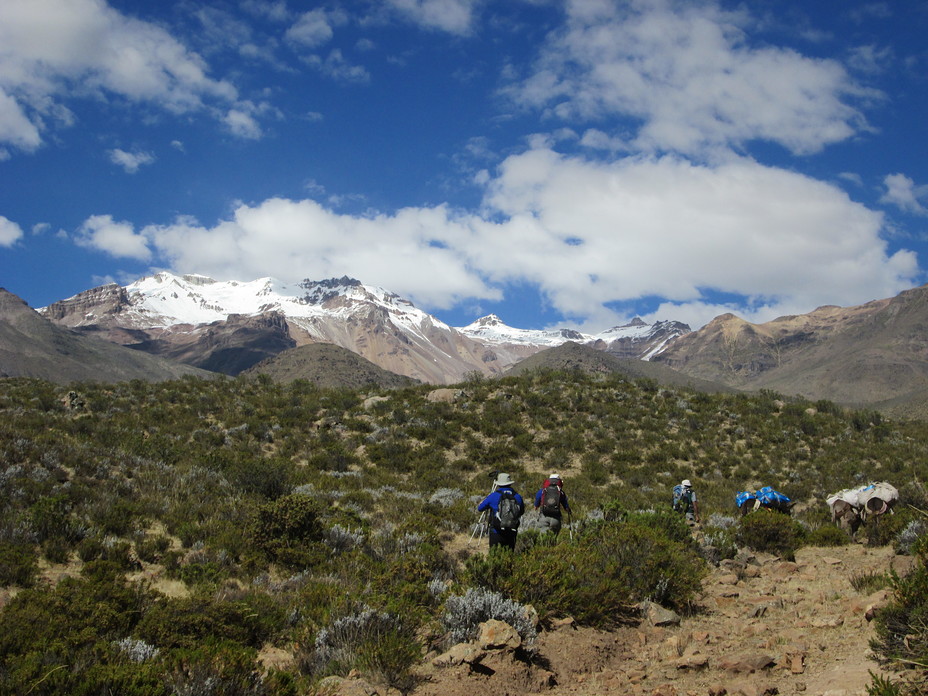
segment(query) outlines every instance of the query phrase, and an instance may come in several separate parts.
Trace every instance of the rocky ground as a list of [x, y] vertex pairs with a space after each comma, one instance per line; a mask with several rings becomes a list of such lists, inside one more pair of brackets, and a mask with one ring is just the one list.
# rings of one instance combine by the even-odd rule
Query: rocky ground
[[[883, 573], [891, 569], [903, 574], [913, 562], [910, 557], [895, 555], [892, 548], [855, 544], [843, 547], [799, 549], [794, 563], [759, 553], [742, 562], [725, 561], [705, 578], [697, 612], [664, 625], [660, 612], [646, 616], [639, 626], [608, 632], [577, 626], [568, 617], [540, 633], [530, 659], [512, 628], [498, 622], [487, 626], [480, 640], [457, 646], [446, 654], [429, 654], [417, 670], [418, 681], [411, 696], [472, 696], [477, 693], [511, 696], [537, 693], [549, 696], [761, 696], [765, 694], [803, 694], [807, 696], [866, 696], [871, 672], [880, 672], [880, 666], [870, 658], [869, 641], [873, 634], [867, 611], [886, 601], [888, 591], [856, 591], [850, 582], [855, 576]], [[324, 690], [333, 696], [399, 696], [399, 692], [356, 678], [329, 678]], [[277, 650], [261, 655], [266, 665], [290, 663], [293, 655]], [[169, 594], [180, 594], [158, 572], [148, 580]], [[58, 566], [44, 570], [52, 582], [77, 570]], [[468, 555], [479, 551], [463, 536], [457, 552]], [[8, 598], [2, 593], [0, 607]]]
[[[866, 696], [871, 671], [880, 672], [880, 666], [871, 659], [868, 643], [873, 634], [867, 610], [886, 601], [887, 591], [856, 591], [849, 580], [855, 576], [892, 569], [905, 572], [912, 559], [894, 554], [891, 548], [845, 547], [799, 549], [794, 563], [759, 553], [746, 562], [724, 562], [706, 578], [696, 614], [662, 626], [660, 616], [642, 621], [641, 626], [606, 632], [576, 626], [568, 618], [539, 636], [535, 660], [528, 660], [517, 646], [518, 636], [504, 624], [486, 626], [480, 641], [458, 646], [443, 655], [431, 655], [419, 670], [420, 684], [411, 692], [415, 696], [472, 696], [476, 693], [492, 693], [500, 696], [542, 693], [551, 696], [600, 696], [604, 695], [661, 696], [804, 694], [811, 696]], [[345, 696], [385, 694], [389, 691], [355, 678], [331, 684], [335, 693]]]

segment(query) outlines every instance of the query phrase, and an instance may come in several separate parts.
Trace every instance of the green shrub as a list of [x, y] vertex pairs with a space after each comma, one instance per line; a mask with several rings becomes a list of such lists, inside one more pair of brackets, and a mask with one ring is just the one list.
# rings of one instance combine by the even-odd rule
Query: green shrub
[[46, 540], [42, 545], [42, 551], [46, 559], [51, 563], [67, 563], [71, 547], [67, 541], [59, 537], [53, 537]]
[[312, 497], [300, 494], [292, 494], [270, 502], [259, 507], [251, 526], [250, 535], [254, 545], [272, 561], [290, 567], [299, 568], [311, 566], [320, 556], [325, 554], [324, 541], [324, 528], [317, 515], [318, 501]]
[[[226, 641], [257, 648], [269, 637], [270, 625], [281, 620], [279, 610], [270, 616], [264, 615], [247, 601], [209, 601], [199, 598], [165, 598], [157, 600], [140, 620], [136, 628], [136, 634], [145, 641], [164, 649], [176, 648], [193, 649], [208, 641]], [[262, 609], [268, 609], [267, 603], [262, 603]]]
[[867, 546], [882, 546], [893, 544], [912, 520], [912, 516], [907, 511], [895, 514], [884, 514], [869, 518], [865, 523], [863, 528], [867, 539]]
[[688, 544], [691, 538], [691, 532], [684, 516], [675, 512], [670, 507], [660, 507], [655, 510], [641, 511], [629, 513], [625, 518], [627, 522], [656, 530], [668, 539], [681, 543]]
[[159, 563], [170, 546], [170, 539], [163, 535], [158, 535], [154, 536], [147, 536], [136, 543], [136, 551], [140, 559], [148, 563]]
[[32, 545], [4, 542], [0, 541], [0, 585], [17, 585], [21, 587], [29, 587], [33, 585], [38, 572], [38, 560], [36, 550]]
[[515, 554], [492, 551], [487, 555], [468, 559], [466, 580], [471, 585], [485, 588], [536, 608], [542, 617], [571, 616], [582, 624], [605, 627], [632, 621], [637, 613], [636, 604], [645, 599], [680, 609], [688, 607], [699, 589], [705, 570], [704, 563], [689, 546], [669, 539], [657, 530], [635, 524], [602, 522], [586, 526], [573, 543], [564, 544], [542, 539], [537, 542], [531, 554]]
[[261, 672], [255, 660], [255, 650], [227, 643], [201, 645], [191, 649], [175, 651], [170, 657], [165, 668], [164, 681], [170, 695], [210, 696], [214, 694], [226, 696], [278, 696], [265, 688]]
[[772, 553], [782, 556], [789, 560], [793, 560], [797, 549], [804, 534], [804, 529], [794, 520], [789, 516], [781, 513], [760, 509], [741, 518], [736, 535], [736, 539], [739, 545], [744, 546], [756, 551]]
[[902, 578], [893, 573], [890, 578], [893, 595], [891, 603], [876, 614], [875, 621], [876, 637], [870, 641], [870, 646], [879, 661], [907, 671], [904, 682], [893, 684], [887, 682], [874, 682], [870, 693], [885, 694], [895, 693], [906, 696], [925, 693], [928, 688], [928, 555], [920, 554], [916, 567]]
[[83, 562], [104, 561], [115, 563], [123, 570], [130, 570], [135, 569], [136, 563], [132, 553], [132, 546], [130, 542], [112, 537], [101, 538], [97, 537], [87, 537], [77, 545], [76, 550], [78, 556]]
[[809, 546], [824, 547], [834, 547], [847, 545], [851, 543], [851, 538], [845, 530], [833, 525], [824, 525], [814, 529], [808, 533], [805, 539], [805, 544]]
[[857, 591], [864, 594], [870, 594], [888, 587], [891, 585], [891, 577], [884, 573], [873, 571], [863, 571], [863, 572], [852, 574], [849, 580], [852, 587]]

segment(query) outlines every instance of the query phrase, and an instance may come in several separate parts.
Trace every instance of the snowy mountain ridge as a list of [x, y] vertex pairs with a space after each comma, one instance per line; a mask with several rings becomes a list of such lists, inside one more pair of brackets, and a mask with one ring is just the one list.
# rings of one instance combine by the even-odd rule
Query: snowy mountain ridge
[[262, 345], [260, 351], [277, 351], [283, 344], [333, 343], [357, 353], [386, 369], [429, 382], [456, 382], [475, 370], [484, 374], [498, 374], [532, 353], [573, 341], [628, 358], [650, 358], [674, 338], [690, 331], [688, 326], [674, 322], [661, 322], [651, 325], [639, 320], [592, 335], [570, 329], [538, 330], [510, 328], [498, 316], [488, 315], [463, 328], [453, 328], [394, 293], [347, 277], [290, 284], [268, 277], [247, 281], [219, 281], [199, 274], [179, 275], [161, 271], [122, 287], [115, 283], [95, 288], [37, 310], [50, 321], [144, 350], [156, 349], [163, 355], [177, 355], [183, 343], [185, 360], [192, 361], [199, 344], [215, 352], [219, 333], [241, 337], [247, 331], [259, 343], [262, 332], [277, 332], [273, 345]]

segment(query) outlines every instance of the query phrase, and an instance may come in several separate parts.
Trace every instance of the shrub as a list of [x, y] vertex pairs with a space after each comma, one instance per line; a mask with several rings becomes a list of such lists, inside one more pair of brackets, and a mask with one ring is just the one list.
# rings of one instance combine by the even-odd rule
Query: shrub
[[70, 546], [67, 541], [59, 537], [48, 538], [43, 544], [42, 549], [45, 558], [51, 563], [66, 563], [68, 559], [70, 550]]
[[4, 542], [0, 542], [0, 585], [17, 585], [23, 587], [31, 587], [34, 583], [38, 570], [38, 559], [34, 547], [30, 545]]
[[805, 540], [805, 544], [810, 546], [825, 547], [832, 547], [848, 545], [852, 540], [846, 531], [834, 525], [822, 525], [808, 533]]
[[734, 530], [730, 528], [707, 527], [704, 534], [703, 541], [700, 548], [701, 555], [707, 560], [717, 565], [724, 559], [733, 559], [737, 554], [737, 545], [734, 538]]
[[910, 515], [904, 511], [893, 515], [885, 514], [869, 518], [864, 525], [868, 546], [884, 546], [892, 543], [903, 531], [912, 519]]
[[892, 580], [887, 574], [874, 571], [864, 571], [864, 572], [853, 574], [849, 579], [851, 586], [857, 591], [864, 594], [870, 594], [890, 586]]
[[139, 621], [135, 633], [143, 640], [164, 649], [178, 648], [193, 649], [208, 641], [226, 641], [257, 648], [270, 636], [273, 625], [282, 623], [282, 617], [279, 610], [268, 613], [270, 608], [265, 601], [256, 606], [244, 599], [239, 601], [209, 601], [199, 598], [159, 598]]
[[170, 547], [170, 539], [166, 536], [160, 534], [155, 536], [148, 536], [136, 543], [136, 550], [140, 559], [148, 563], [155, 563], [159, 562]]
[[789, 560], [793, 560], [801, 539], [805, 530], [794, 520], [789, 516], [781, 513], [760, 509], [741, 518], [736, 536], [739, 545], [748, 547], [752, 550], [780, 555]]
[[629, 513], [626, 518], [627, 522], [653, 529], [669, 539], [681, 543], [690, 543], [691, 533], [684, 516], [667, 507], [663, 507], [655, 510], [641, 511]]
[[875, 619], [876, 637], [870, 641], [870, 646], [879, 661], [884, 664], [890, 664], [899, 669], [907, 669], [905, 684], [874, 683], [870, 693], [912, 695], [925, 693], [928, 688], [928, 556], [922, 553], [915, 568], [903, 577], [891, 574], [892, 603], [877, 613]]
[[494, 550], [487, 555], [468, 559], [467, 578], [469, 584], [491, 590], [522, 603], [534, 606], [542, 617], [573, 616], [580, 624], [607, 627], [633, 621], [637, 615], [637, 603], [646, 598], [676, 608], [687, 608], [699, 589], [706, 566], [692, 548], [669, 539], [657, 530], [630, 523], [599, 522], [587, 525], [572, 544], [555, 543], [552, 539], [538, 539], [531, 554], [511, 554]]
[[83, 562], [102, 561], [115, 563], [123, 570], [131, 570], [136, 565], [131, 552], [131, 544], [127, 541], [109, 536], [104, 538], [92, 537], [85, 538], [77, 545], [76, 550], [78, 556]]
[[529, 645], [536, 639], [536, 630], [526, 607], [495, 592], [481, 588], [470, 588], [463, 596], [453, 595], [446, 600], [441, 620], [442, 627], [447, 631], [447, 642], [449, 646], [473, 640], [478, 634], [480, 624], [491, 619], [503, 621], [517, 630], [524, 644]]
[[253, 542], [271, 561], [298, 568], [310, 566], [320, 553], [326, 553], [321, 543], [324, 539], [324, 528], [317, 516], [318, 503], [314, 498], [299, 494], [291, 494], [259, 507], [251, 526], [250, 534]]
[[406, 692], [413, 681], [408, 670], [419, 659], [420, 647], [409, 629], [399, 617], [390, 613], [377, 611], [365, 606], [359, 610], [334, 621], [316, 635], [313, 648], [306, 665], [310, 672], [317, 676], [332, 674], [346, 675], [353, 669], [357, 669], [371, 678]]
[[171, 696], [209, 696], [221, 694], [225, 696], [271, 696], [271, 692], [265, 688], [262, 676], [254, 659], [254, 651], [227, 644], [200, 646], [194, 649], [178, 651], [171, 657], [164, 680]]
[[921, 519], [917, 519], [909, 522], [897, 536], [895, 540], [894, 547], [897, 553], [907, 555], [913, 553], [913, 548], [916, 546], [920, 539], [925, 538], [928, 531], [928, 522]]

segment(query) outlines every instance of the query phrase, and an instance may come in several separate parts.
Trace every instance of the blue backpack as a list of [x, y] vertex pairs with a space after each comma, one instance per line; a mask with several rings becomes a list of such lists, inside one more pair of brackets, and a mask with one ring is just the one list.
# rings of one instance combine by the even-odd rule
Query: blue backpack
[[676, 484], [672, 490], [672, 506], [674, 510], [679, 512], [689, 509], [692, 505], [692, 497], [690, 492], [685, 490], [682, 484]]
[[772, 509], [783, 512], [789, 511], [791, 500], [786, 495], [767, 486], [758, 490], [756, 496], [763, 506]]

